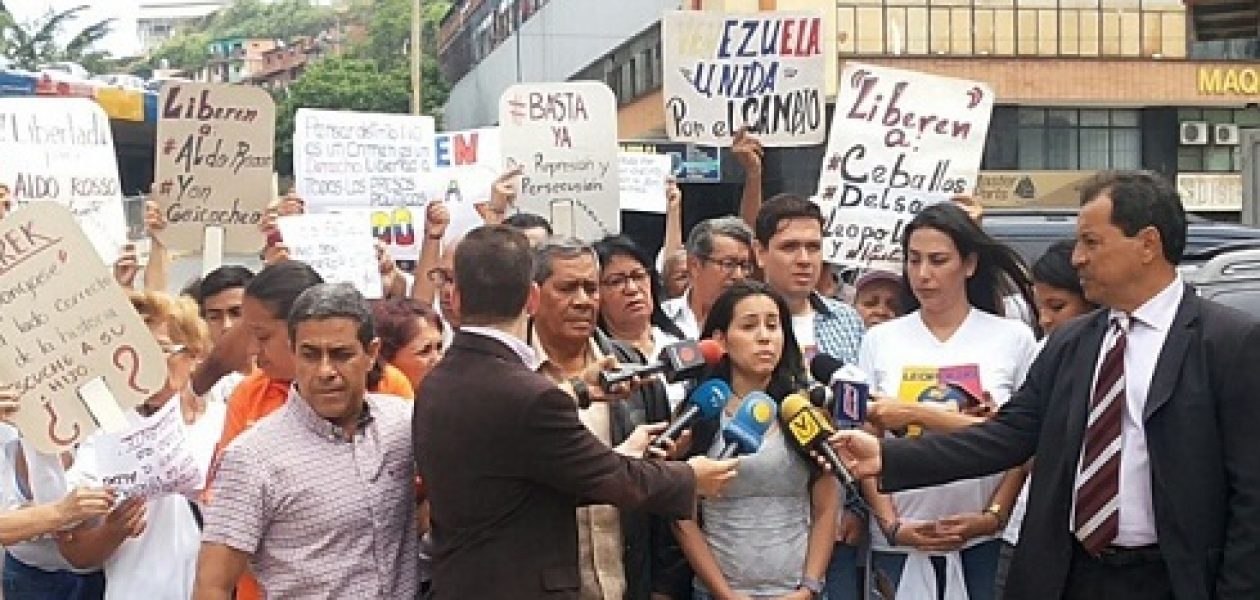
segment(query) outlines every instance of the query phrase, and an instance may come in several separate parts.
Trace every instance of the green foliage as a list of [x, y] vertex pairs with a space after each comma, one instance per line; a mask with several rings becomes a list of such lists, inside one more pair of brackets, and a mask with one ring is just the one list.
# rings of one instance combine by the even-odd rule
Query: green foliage
[[85, 58], [99, 61], [104, 57], [103, 53], [92, 51], [92, 47], [109, 33], [114, 20], [108, 19], [89, 25], [77, 31], [63, 47], [56, 41], [61, 32], [79, 18], [80, 14], [90, 6], [83, 5], [57, 12], [51, 12], [41, 18], [26, 24], [18, 23], [4, 6], [0, 3], [0, 54], [9, 59], [18, 67], [33, 71], [43, 64], [60, 61], [83, 62]]
[[276, 152], [278, 169], [282, 175], [292, 174], [292, 138], [295, 115], [298, 108], [319, 108], [368, 112], [407, 113], [410, 106], [410, 77], [405, 64], [382, 68], [373, 60], [341, 57], [330, 57], [308, 67], [301, 77], [289, 87], [287, 96], [280, 101], [277, 112]]

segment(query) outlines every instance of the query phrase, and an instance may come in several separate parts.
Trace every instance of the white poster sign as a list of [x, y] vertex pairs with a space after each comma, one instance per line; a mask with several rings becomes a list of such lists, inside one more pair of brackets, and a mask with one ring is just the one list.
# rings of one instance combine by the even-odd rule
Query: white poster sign
[[671, 156], [631, 152], [620, 152], [619, 157], [620, 175], [620, 201], [622, 210], [657, 213], [664, 213], [666, 209], [666, 181], [670, 174], [672, 162]]
[[382, 297], [382, 284], [369, 224], [363, 218], [348, 218], [343, 214], [305, 214], [281, 217], [276, 221], [291, 258], [308, 263], [328, 283], [352, 283], [367, 299], [378, 299]]
[[729, 147], [736, 131], [747, 126], [766, 147], [806, 146], [821, 143], [825, 137], [825, 83], [827, 66], [835, 55], [827, 50], [821, 13], [780, 11], [749, 14], [739, 14], [689, 10], [666, 13], [663, 28], [663, 94], [665, 105], [665, 129], [670, 140]]
[[17, 207], [38, 201], [52, 201], [68, 207], [105, 264], [113, 264], [127, 240], [127, 227], [115, 150], [108, 117], [97, 103], [83, 98], [36, 98], [0, 98], [0, 183], [7, 186]]
[[502, 153], [507, 169], [519, 164], [523, 169], [516, 206], [519, 210], [539, 214], [550, 221], [556, 234], [594, 240], [620, 231], [619, 182], [616, 101], [610, 89], [602, 82], [582, 82], [517, 84], [508, 88], [500, 99], [500, 112]]
[[134, 407], [164, 388], [167, 372], [166, 358], [135, 309], [64, 206], [49, 202], [36, 202], [7, 216], [0, 224], [0, 332], [0, 386], [16, 394], [20, 406], [14, 422], [25, 437], [43, 452], [60, 452], [74, 447], [104, 422], [101, 417]]
[[976, 184], [995, 95], [987, 84], [853, 62], [846, 63], [815, 199], [826, 218], [824, 229], [824, 258], [840, 265], [900, 270], [902, 235], [905, 225], [926, 206], [962, 194], [968, 194]]
[[192, 449], [177, 396], [170, 400], [154, 414], [115, 434], [100, 433], [89, 443], [94, 451], [96, 484], [112, 488], [126, 496], [150, 498], [172, 493], [192, 496], [204, 489], [212, 453], [197, 454]]

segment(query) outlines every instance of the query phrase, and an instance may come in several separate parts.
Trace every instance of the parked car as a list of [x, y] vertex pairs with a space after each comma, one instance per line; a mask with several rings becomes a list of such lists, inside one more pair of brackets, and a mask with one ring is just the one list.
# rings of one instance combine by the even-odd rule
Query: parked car
[[[994, 210], [986, 213], [983, 222], [984, 229], [994, 237], [1010, 245], [1029, 263], [1038, 259], [1052, 243], [1061, 239], [1075, 237], [1076, 209], [1027, 211], [1023, 210]], [[1235, 248], [1253, 246], [1260, 247], [1260, 228], [1212, 221], [1198, 217], [1192, 217], [1188, 226], [1186, 249], [1183, 263], [1190, 269], [1210, 259], [1223, 248]]]
[[1201, 296], [1233, 307], [1260, 318], [1260, 246], [1249, 248], [1236, 248], [1218, 252], [1187, 277], [1196, 288]]

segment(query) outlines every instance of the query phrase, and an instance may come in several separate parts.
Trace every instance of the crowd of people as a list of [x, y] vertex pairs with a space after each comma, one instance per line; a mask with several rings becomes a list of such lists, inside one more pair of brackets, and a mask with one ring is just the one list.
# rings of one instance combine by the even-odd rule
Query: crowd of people
[[[1195, 296], [1175, 272], [1185, 238], [1185, 216], [1174, 189], [1155, 174], [1106, 172], [1083, 190], [1080, 235], [1055, 244], [1031, 265], [982, 229], [983, 211], [967, 197], [929, 206], [903, 228], [901, 271], [845, 270], [823, 262], [824, 217], [812, 200], [786, 193], [762, 200], [760, 144], [741, 132], [733, 149], [748, 177], [737, 215], [704, 220], [683, 235], [681, 190], [668, 185], [665, 245], [655, 257], [626, 235], [589, 242], [554, 235], [545, 218], [514, 211], [513, 171], [495, 181], [482, 226], [452, 238], [447, 207], [430, 202], [413, 274], [377, 247], [383, 299], [368, 301], [349, 284], [330, 282], [288, 253], [273, 218], [306, 210], [294, 193], [277, 201], [266, 224], [261, 271], [227, 264], [168, 294], [169, 255], [155, 238], [144, 269], [129, 248], [113, 269], [168, 361], [167, 385], [128, 416], [136, 422], [176, 402], [191, 454], [213, 467], [199, 494], [125, 498], [98, 483], [98, 432], [64, 455], [39, 454], [12, 426], [2, 426], [0, 542], [5, 546], [3, 593], [6, 600], [381, 598], [757, 599], [1260, 598], [1260, 443], [1256, 439], [1260, 324]], [[840, 463], [800, 447], [782, 418], [771, 420], [755, 451], [732, 457], [727, 433], [747, 399], [761, 392], [777, 402], [832, 382], [814, 380], [808, 367], [819, 354], [858, 368], [870, 389], [864, 424], [830, 439]], [[653, 373], [609, 385], [607, 374], [660, 363], [672, 347], [708, 339], [723, 352], [697, 379], [678, 381]], [[717, 408], [668, 440], [661, 432], [707, 401]], [[18, 405], [0, 381], [0, 413], [9, 418]], [[144, 222], [151, 233], [165, 226], [153, 203]]]

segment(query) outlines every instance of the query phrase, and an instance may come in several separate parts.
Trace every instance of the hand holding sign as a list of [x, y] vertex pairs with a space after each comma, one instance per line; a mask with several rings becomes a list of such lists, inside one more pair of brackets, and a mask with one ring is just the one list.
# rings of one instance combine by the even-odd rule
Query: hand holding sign
[[444, 236], [451, 220], [450, 212], [443, 202], [432, 202], [426, 207], [425, 234], [428, 239], [439, 240]]
[[120, 411], [137, 405], [162, 388], [166, 380], [166, 359], [149, 331], [107, 269], [97, 259], [93, 248], [66, 208], [50, 203], [36, 203], [9, 215], [0, 225], [0, 277], [7, 285], [0, 297], [0, 350], [0, 381], [12, 382], [10, 389], [21, 404], [15, 421], [22, 434], [42, 452], [54, 453], [72, 447], [95, 429], [117, 420]]
[[735, 135], [731, 149], [732, 153], [748, 175], [760, 175], [762, 172], [764, 152], [761, 142], [750, 134], [747, 128], [741, 128]]

